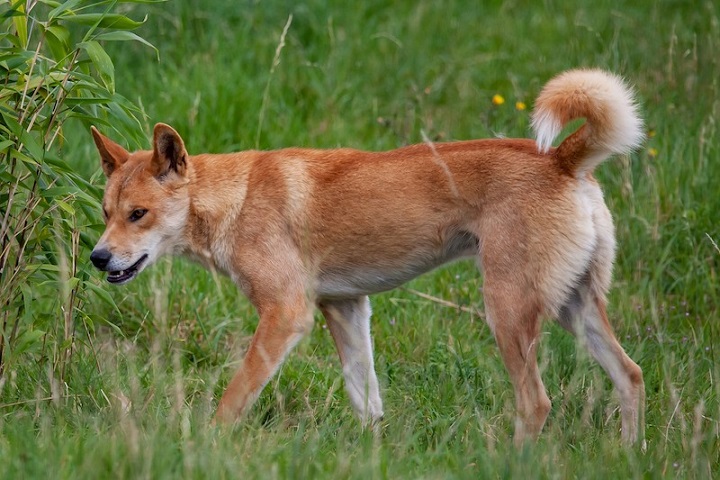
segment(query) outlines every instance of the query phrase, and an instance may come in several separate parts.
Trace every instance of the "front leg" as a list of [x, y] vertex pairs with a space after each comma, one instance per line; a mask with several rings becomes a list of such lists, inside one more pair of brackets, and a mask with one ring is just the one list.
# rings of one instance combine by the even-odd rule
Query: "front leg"
[[288, 352], [311, 330], [313, 323], [312, 305], [303, 294], [293, 296], [288, 295], [279, 302], [268, 305], [258, 305], [260, 320], [242, 365], [229, 384], [219, 403], [215, 421], [221, 423], [232, 423], [238, 420], [252, 405], [259, 395], [263, 388], [278, 369]]

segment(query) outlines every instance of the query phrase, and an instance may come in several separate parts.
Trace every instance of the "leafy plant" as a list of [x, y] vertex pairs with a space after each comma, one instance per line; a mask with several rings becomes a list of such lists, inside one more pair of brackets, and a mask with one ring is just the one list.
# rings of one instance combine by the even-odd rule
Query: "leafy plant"
[[95, 186], [74, 172], [61, 153], [67, 127], [75, 123], [111, 126], [121, 135], [137, 142], [142, 138], [141, 109], [116, 92], [113, 62], [103, 47], [103, 42], [136, 41], [155, 48], [132, 31], [144, 23], [113, 12], [119, 2], [72, 0], [62, 2], [47, 0], [0, 2], [0, 74], [3, 80], [0, 95], [0, 388], [10, 366], [23, 354], [32, 355], [36, 361], [50, 362], [54, 377], [62, 380], [73, 352], [78, 329], [91, 330], [98, 320], [83, 309], [90, 297], [98, 298], [114, 306], [112, 299], [89, 279], [87, 262], [81, 260], [93, 245], [86, 231], [96, 228], [99, 192]]

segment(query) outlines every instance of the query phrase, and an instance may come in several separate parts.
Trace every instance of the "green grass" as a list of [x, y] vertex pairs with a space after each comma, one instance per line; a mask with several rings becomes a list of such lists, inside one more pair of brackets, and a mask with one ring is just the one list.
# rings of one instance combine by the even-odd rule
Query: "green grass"
[[[258, 319], [232, 283], [181, 260], [161, 262], [127, 287], [114, 288], [96, 279], [118, 304], [118, 312], [99, 301], [82, 308], [116, 327], [78, 325], [72, 360], [61, 383], [48, 362], [29, 355], [11, 366], [0, 386], [0, 478], [478, 478], [561, 478], [688, 477], [709, 478], [720, 470], [720, 374], [717, 346], [719, 312], [720, 224], [720, 131], [720, 8], [715, 2], [614, 2], [599, 0], [526, 2], [374, 1], [329, 6], [324, 2], [227, 2], [213, 0], [138, 6], [129, 16], [150, 18], [139, 32], [160, 50], [159, 62], [151, 50], [132, 44], [107, 46], [116, 70], [117, 91], [145, 107], [148, 133], [157, 120], [172, 124], [182, 134], [191, 153], [299, 146], [387, 149], [429, 138], [453, 140], [499, 135], [528, 137], [529, 111], [541, 85], [561, 70], [579, 66], [597, 66], [620, 73], [635, 85], [648, 127], [654, 134], [637, 154], [605, 163], [597, 172], [616, 223], [619, 248], [609, 315], [624, 346], [644, 370], [647, 390], [647, 453], [620, 445], [618, 403], [606, 376], [560, 328], [548, 323], [539, 356], [553, 409], [539, 443], [516, 451], [512, 446], [512, 390], [490, 332], [481, 319], [400, 290], [373, 297], [375, 356], [385, 404], [386, 419], [380, 432], [361, 431], [343, 389], [340, 366], [323, 320], [289, 357], [243, 424], [231, 432], [208, 427], [216, 402], [242, 356]], [[465, 306], [482, 308], [481, 279], [471, 263], [457, 263], [416, 280], [408, 287]], [[102, 185], [98, 158], [85, 125], [67, 125], [64, 154], [75, 168]], [[270, 73], [282, 29], [291, 13], [292, 20], [278, 66]], [[501, 106], [491, 104], [495, 93], [506, 98]], [[515, 101], [526, 102], [528, 110], [516, 110]], [[53, 297], [37, 309], [52, 309]]]

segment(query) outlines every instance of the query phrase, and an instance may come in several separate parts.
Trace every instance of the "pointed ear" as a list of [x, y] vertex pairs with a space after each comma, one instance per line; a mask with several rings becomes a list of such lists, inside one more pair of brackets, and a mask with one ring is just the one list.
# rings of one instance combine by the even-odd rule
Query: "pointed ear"
[[97, 148], [101, 157], [102, 167], [106, 177], [110, 177], [114, 170], [116, 169], [126, 161], [131, 154], [121, 146], [111, 140], [103, 135], [92, 125], [91, 130]]
[[161, 178], [172, 172], [176, 173], [180, 176], [185, 176], [187, 164], [187, 159], [188, 155], [181, 137], [173, 128], [165, 124], [159, 123], [154, 126], [153, 153], [153, 158], [152, 160], [155, 176]]

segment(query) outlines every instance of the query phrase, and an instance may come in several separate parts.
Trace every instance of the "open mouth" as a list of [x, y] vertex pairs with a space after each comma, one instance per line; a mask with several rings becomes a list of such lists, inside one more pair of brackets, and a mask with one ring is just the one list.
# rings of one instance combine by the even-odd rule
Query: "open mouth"
[[108, 271], [107, 281], [114, 284], [120, 284], [125, 283], [133, 279], [139, 272], [141, 267], [148, 257], [146, 253], [136, 262], [128, 268], [124, 270], [118, 271]]

